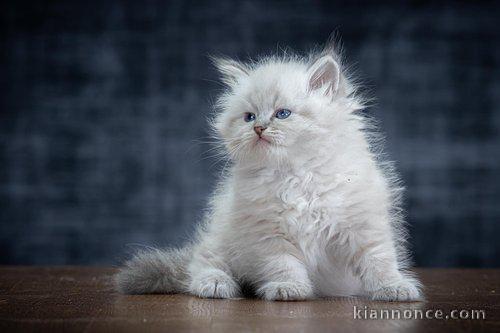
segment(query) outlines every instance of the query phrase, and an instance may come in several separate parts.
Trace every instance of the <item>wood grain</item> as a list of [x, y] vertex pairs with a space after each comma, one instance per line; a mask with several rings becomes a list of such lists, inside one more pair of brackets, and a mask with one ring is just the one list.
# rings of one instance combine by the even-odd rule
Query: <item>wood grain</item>
[[[339, 298], [299, 302], [268, 302], [255, 299], [221, 300], [201, 299], [185, 295], [121, 295], [113, 290], [112, 282], [113, 268], [79, 267], [0, 267], [0, 332], [23, 331], [45, 331], [50, 332], [71, 331], [136, 331], [140, 332], [153, 331], [169, 332], [196, 331], [232, 332], [245, 331], [266, 332], [325, 331], [339, 332], [390, 331], [430, 332], [454, 331], [500, 331], [500, 270], [442, 269], [421, 269], [417, 271], [426, 286], [426, 301], [414, 303], [371, 302], [363, 299]], [[386, 320], [354, 319], [353, 306], [363, 309], [414, 310], [442, 310], [445, 316], [454, 309], [463, 310], [485, 310], [486, 319], [450, 319]]]

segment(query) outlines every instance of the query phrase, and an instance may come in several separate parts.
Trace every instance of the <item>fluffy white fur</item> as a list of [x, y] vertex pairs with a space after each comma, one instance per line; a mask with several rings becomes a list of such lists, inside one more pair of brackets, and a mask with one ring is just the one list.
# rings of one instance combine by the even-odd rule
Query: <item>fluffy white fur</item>
[[[420, 283], [408, 272], [401, 215], [398, 206], [401, 189], [391, 168], [380, 160], [371, 122], [358, 112], [365, 106], [332, 47], [306, 58], [295, 56], [268, 57], [252, 63], [243, 63], [226, 59], [217, 59], [216, 64], [228, 89], [219, 99], [212, 125], [231, 163], [212, 197], [209, 212], [194, 241], [183, 249], [177, 250], [142, 252], [131, 259], [116, 277], [118, 288], [124, 293], [168, 293], [181, 292], [209, 298], [232, 298], [241, 296], [242, 286], [249, 286], [259, 296], [267, 300], [298, 300], [332, 296], [362, 296], [377, 300], [408, 301], [421, 299]], [[287, 119], [276, 119], [275, 111], [283, 108], [291, 110], [292, 114]], [[245, 112], [253, 112], [257, 118], [252, 122], [244, 122]], [[265, 126], [262, 140], [254, 131], [254, 126]]]

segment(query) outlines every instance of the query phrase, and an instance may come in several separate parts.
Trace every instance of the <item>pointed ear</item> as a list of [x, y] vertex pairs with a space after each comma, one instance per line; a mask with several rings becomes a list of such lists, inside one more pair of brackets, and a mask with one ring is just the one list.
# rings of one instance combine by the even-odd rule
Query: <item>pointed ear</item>
[[309, 84], [309, 90], [311, 91], [320, 89], [323, 89], [325, 95], [330, 96], [334, 94], [338, 90], [340, 81], [340, 68], [337, 62], [330, 54], [327, 54], [322, 56], [315, 61], [311, 64], [308, 70]]
[[231, 86], [239, 82], [243, 78], [249, 76], [249, 70], [244, 64], [234, 60], [223, 58], [211, 58], [215, 66], [222, 75], [222, 81], [227, 85]]

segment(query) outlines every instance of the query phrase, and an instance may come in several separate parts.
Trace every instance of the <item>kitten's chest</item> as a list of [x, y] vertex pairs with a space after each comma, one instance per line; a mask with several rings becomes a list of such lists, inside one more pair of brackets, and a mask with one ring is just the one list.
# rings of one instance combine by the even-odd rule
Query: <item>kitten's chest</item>
[[291, 175], [287, 177], [277, 186], [276, 193], [277, 201], [280, 208], [279, 216], [278, 220], [282, 229], [292, 236], [298, 237], [310, 234], [316, 234], [326, 223], [330, 223], [329, 218], [331, 207], [329, 203], [322, 199], [324, 185], [317, 175], [307, 173]]
[[246, 200], [253, 202], [251, 206], [251, 213], [260, 220], [264, 215], [268, 223], [279, 227], [285, 233], [295, 239], [302, 238], [307, 235], [316, 235], [324, 229], [333, 225], [335, 221], [335, 214], [340, 210], [342, 202], [342, 194], [336, 192], [337, 181], [336, 177], [321, 176], [310, 172], [302, 172], [298, 173], [276, 174], [262, 175], [256, 187], [248, 188], [249, 192]]

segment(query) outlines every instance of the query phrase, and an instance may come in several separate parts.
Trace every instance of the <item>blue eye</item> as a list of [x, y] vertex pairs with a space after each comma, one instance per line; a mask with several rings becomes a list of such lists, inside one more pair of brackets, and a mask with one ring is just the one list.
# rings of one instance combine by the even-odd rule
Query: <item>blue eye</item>
[[248, 112], [244, 114], [244, 118], [245, 122], [249, 122], [254, 121], [256, 117], [254, 113], [252, 113]]
[[289, 117], [290, 116], [292, 112], [290, 110], [286, 109], [280, 109], [275, 113], [275, 117], [279, 119], [285, 119]]

